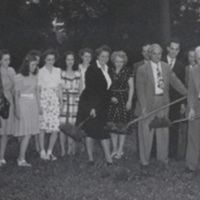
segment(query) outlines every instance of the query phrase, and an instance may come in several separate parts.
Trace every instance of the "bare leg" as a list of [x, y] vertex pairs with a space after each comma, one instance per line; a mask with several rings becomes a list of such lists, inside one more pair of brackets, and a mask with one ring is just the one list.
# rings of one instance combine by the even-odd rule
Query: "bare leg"
[[66, 153], [65, 149], [66, 137], [61, 131], [59, 135], [60, 137], [59, 136], [60, 141], [61, 151], [61, 156], [64, 156]]
[[126, 135], [124, 134], [122, 135], [120, 135], [119, 138], [119, 147], [118, 152], [119, 154], [123, 154], [124, 150], [124, 145], [126, 137]]
[[118, 135], [114, 133], [111, 133], [111, 138], [113, 150], [112, 149], [112, 154], [110, 155], [114, 156], [114, 153], [115, 155], [118, 149]]
[[73, 139], [69, 137], [68, 138], [68, 154], [75, 154], [75, 143]]
[[42, 159], [46, 159], [45, 143], [45, 131], [43, 130], [41, 130], [39, 135], [39, 139], [40, 153], [40, 158]]
[[29, 135], [27, 136], [23, 136], [20, 144], [20, 150], [18, 160], [21, 161], [26, 160], [25, 157], [27, 149], [31, 136]]
[[1, 137], [1, 141], [0, 146], [1, 144], [0, 149], [0, 160], [3, 160], [4, 158], [7, 145], [8, 141], [8, 136], [6, 135], [2, 135]]
[[56, 141], [57, 140], [58, 132], [52, 132], [50, 138], [48, 149], [47, 154], [50, 155], [52, 154]]
[[40, 152], [39, 137], [38, 133], [37, 135], [34, 136], [35, 140], [35, 147], [37, 152]]
[[104, 139], [102, 140], [101, 141], [101, 145], [102, 145], [106, 160], [108, 163], [112, 163], [112, 160], [110, 150], [110, 140], [108, 139]]
[[86, 147], [89, 161], [93, 161], [93, 147], [94, 143], [93, 145], [94, 141], [92, 138], [88, 137], [86, 137]]
[[44, 143], [45, 135], [45, 131], [43, 130], [41, 130], [39, 136], [39, 141], [40, 149], [41, 153], [43, 151], [45, 151]]

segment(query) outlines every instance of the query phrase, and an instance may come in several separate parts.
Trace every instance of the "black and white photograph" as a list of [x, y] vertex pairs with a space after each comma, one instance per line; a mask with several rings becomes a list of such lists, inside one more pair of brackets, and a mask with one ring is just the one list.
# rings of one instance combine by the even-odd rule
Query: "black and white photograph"
[[0, 0], [0, 200], [200, 200], [200, 59], [200, 0]]

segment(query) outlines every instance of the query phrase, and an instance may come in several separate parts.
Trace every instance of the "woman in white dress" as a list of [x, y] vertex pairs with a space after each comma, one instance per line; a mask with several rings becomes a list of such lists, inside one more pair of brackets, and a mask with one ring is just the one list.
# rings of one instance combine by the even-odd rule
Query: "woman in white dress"
[[[56, 142], [59, 130], [60, 122], [60, 110], [62, 107], [62, 100], [61, 77], [61, 70], [58, 68], [54, 67], [54, 66], [56, 59], [56, 52], [53, 50], [47, 50], [43, 55], [45, 65], [39, 70], [38, 81], [40, 89], [40, 100], [41, 104], [42, 114], [40, 118], [40, 128], [41, 132], [39, 137], [40, 147], [40, 155], [41, 159], [48, 160], [55, 160], [57, 159], [52, 153]], [[45, 145], [44, 147], [45, 141], [44, 142], [45, 134], [45, 133], [49, 133], [51, 134], [49, 142], [47, 151], [45, 151]]]

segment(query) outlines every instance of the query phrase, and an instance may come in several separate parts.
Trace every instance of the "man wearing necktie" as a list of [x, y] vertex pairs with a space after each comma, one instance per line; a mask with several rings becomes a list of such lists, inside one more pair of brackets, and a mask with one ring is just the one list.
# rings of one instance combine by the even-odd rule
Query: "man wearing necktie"
[[[167, 55], [163, 60], [163, 61], [168, 63], [169, 64], [171, 69], [175, 74], [181, 81], [184, 85], [185, 83], [185, 67], [177, 58], [178, 55], [180, 51], [180, 41], [176, 39], [173, 39], [168, 43], [167, 48]], [[178, 138], [179, 128], [179, 124], [176, 124], [170, 128], [169, 151], [169, 157], [176, 159], [177, 159], [178, 147]], [[181, 114], [183, 115], [185, 111], [185, 107], [184, 102], [180, 102], [170, 107], [169, 114], [169, 118], [172, 122], [173, 121], [181, 118]], [[172, 102], [182, 97], [183, 96], [174, 89], [174, 88], [170, 86], [169, 90], [170, 100]]]
[[150, 61], [138, 69], [136, 79], [136, 89], [138, 98], [138, 102], [136, 108], [136, 115], [140, 116], [142, 114], [143, 118], [139, 123], [138, 132], [139, 130], [139, 147], [140, 159], [142, 166], [148, 166], [149, 163], [152, 146], [154, 136], [154, 132], [156, 135], [157, 159], [166, 165], [168, 162], [168, 148], [169, 136], [168, 127], [164, 127], [156, 128], [155, 127], [151, 128], [149, 126], [153, 119], [158, 118], [168, 118], [168, 109], [162, 110], [150, 116], [145, 116], [150, 112], [165, 105], [169, 103], [169, 83], [178, 91], [183, 95], [186, 95], [187, 91], [184, 86], [171, 70], [169, 65], [161, 61], [162, 53], [162, 49], [160, 45], [156, 44], [152, 44], [149, 49]]

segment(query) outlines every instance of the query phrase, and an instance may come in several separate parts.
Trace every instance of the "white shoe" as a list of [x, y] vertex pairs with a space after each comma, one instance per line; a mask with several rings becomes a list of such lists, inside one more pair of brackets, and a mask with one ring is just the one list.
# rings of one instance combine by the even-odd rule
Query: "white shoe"
[[20, 161], [21, 160], [17, 160], [19, 168], [20, 167], [32, 167], [32, 165], [28, 163], [24, 160]]
[[41, 151], [40, 154], [40, 158], [43, 160], [47, 160], [47, 156], [45, 151]]
[[4, 165], [8, 163], [6, 161], [5, 159], [1, 159], [0, 161], [0, 165]]

